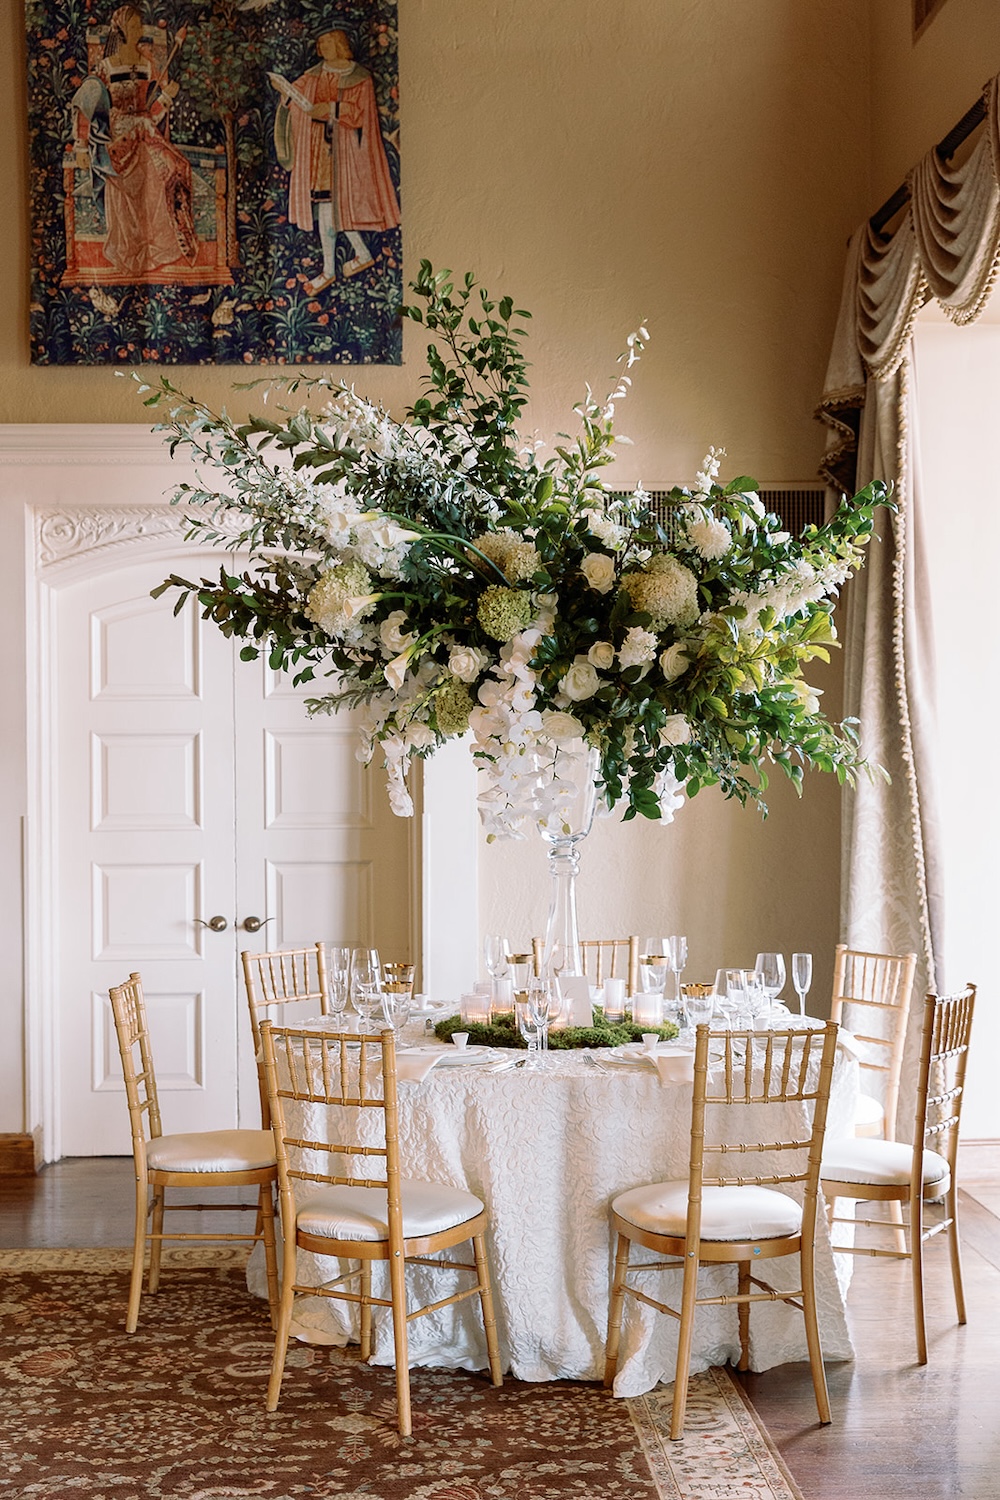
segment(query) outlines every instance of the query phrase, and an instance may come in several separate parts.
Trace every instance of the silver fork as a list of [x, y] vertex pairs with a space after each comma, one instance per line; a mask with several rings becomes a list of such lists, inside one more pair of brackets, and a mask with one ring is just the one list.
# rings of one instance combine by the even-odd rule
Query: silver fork
[[598, 1059], [590, 1051], [585, 1051], [583, 1055], [584, 1061], [605, 1074], [609, 1071], [602, 1062]]

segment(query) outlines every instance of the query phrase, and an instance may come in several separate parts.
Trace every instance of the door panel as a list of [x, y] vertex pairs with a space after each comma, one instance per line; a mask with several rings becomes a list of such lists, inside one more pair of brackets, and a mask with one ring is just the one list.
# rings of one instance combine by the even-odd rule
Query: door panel
[[[137, 969], [143, 978], [167, 1131], [259, 1125], [259, 1102], [238, 952], [328, 942], [378, 945], [389, 958], [411, 957], [409, 890], [412, 822], [392, 817], [379, 775], [358, 764], [352, 715], [309, 720], [302, 701], [324, 687], [297, 688], [262, 662], [240, 663], [233, 645], [188, 605], [174, 618], [170, 599], [151, 600], [148, 593], [169, 569], [162, 559], [129, 565], [56, 591], [56, 817], [60, 983], [59, 1037], [63, 1155], [128, 1153], [130, 1133], [107, 989]], [[249, 916], [268, 921], [256, 934], [242, 926]], [[227, 920], [221, 933], [203, 925], [215, 914]]]
[[[235, 906], [232, 647], [215, 629], [208, 631], [191, 608], [174, 617], [170, 605], [149, 598], [149, 589], [163, 577], [163, 564], [146, 562], [63, 588], [57, 593], [56, 724], [58, 794], [55, 837], [59, 870], [60, 1053], [63, 1153], [84, 1155], [129, 1151], [129, 1130], [107, 989], [136, 970], [142, 973], [163, 1092], [183, 1095], [184, 1129], [216, 1129], [234, 1123], [237, 1104], [236, 1030], [232, 1002], [232, 940], [196, 924], [217, 912], [230, 918]], [[165, 1129], [181, 1128], [169, 1110]]]

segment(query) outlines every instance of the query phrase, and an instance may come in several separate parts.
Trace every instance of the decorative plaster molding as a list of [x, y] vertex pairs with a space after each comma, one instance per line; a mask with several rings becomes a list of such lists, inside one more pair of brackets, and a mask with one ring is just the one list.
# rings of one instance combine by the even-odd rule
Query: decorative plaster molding
[[96, 551], [125, 546], [141, 540], [164, 537], [179, 539], [183, 536], [183, 514], [167, 505], [109, 509], [85, 507], [35, 511], [35, 553], [37, 567], [41, 569]]
[[139, 463], [176, 468], [190, 460], [182, 457], [171, 458], [168, 442], [164, 434], [152, 432], [151, 427], [131, 424], [41, 424], [5, 424], [0, 427], [0, 464], [32, 466], [119, 466]]

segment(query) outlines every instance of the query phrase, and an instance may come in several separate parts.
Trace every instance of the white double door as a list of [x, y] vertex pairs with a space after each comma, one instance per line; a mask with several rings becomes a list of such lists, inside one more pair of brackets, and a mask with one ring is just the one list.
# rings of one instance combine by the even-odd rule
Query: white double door
[[[151, 1025], [164, 1129], [187, 1131], [259, 1124], [258, 1098], [239, 952], [328, 942], [375, 944], [388, 956], [412, 957], [410, 822], [391, 816], [379, 775], [359, 765], [350, 715], [309, 719], [301, 701], [323, 685], [295, 689], [261, 660], [249, 664], [190, 601], [175, 618], [170, 596], [154, 602], [149, 592], [178, 562], [160, 559], [122, 567], [57, 590], [53, 696], [54, 832], [57, 891], [58, 1054], [62, 1155], [126, 1154], [131, 1149], [119, 1058], [107, 991], [134, 971], [141, 973]], [[190, 553], [183, 559], [190, 577], [203, 563]]]

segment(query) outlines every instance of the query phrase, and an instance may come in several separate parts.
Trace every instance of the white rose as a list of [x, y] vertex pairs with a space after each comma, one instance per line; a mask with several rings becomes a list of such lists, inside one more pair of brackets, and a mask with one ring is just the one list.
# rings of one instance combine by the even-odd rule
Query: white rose
[[660, 654], [659, 661], [660, 668], [665, 681], [670, 682], [681, 676], [687, 669], [690, 663], [683, 644], [675, 643]]
[[450, 653], [448, 667], [453, 676], [466, 683], [475, 682], [488, 663], [490, 658], [486, 653], [474, 647], [455, 647]]
[[615, 580], [615, 569], [614, 560], [605, 553], [589, 553], [580, 567], [590, 587], [598, 593], [606, 593], [613, 587]]
[[661, 744], [680, 745], [690, 742], [692, 733], [690, 724], [684, 714], [676, 714], [669, 717], [659, 731], [659, 736]]
[[584, 727], [580, 720], [571, 714], [557, 711], [546, 711], [542, 716], [542, 732], [550, 741], [559, 742], [581, 738], [584, 732]]
[[559, 690], [573, 701], [583, 701], [593, 696], [601, 683], [593, 665], [586, 658], [578, 657], [559, 683]]
[[427, 724], [415, 721], [408, 726], [405, 735], [407, 746], [416, 749], [429, 748], [437, 743], [437, 737]]
[[394, 611], [383, 620], [379, 628], [380, 638], [386, 650], [395, 655], [413, 642], [415, 638], [414, 632], [403, 631], [403, 623], [406, 619], [406, 614], [404, 610], [400, 609]]
[[615, 653], [613, 645], [608, 642], [599, 641], [593, 644], [587, 654], [587, 660], [596, 668], [600, 670], [609, 670], [613, 665]]

